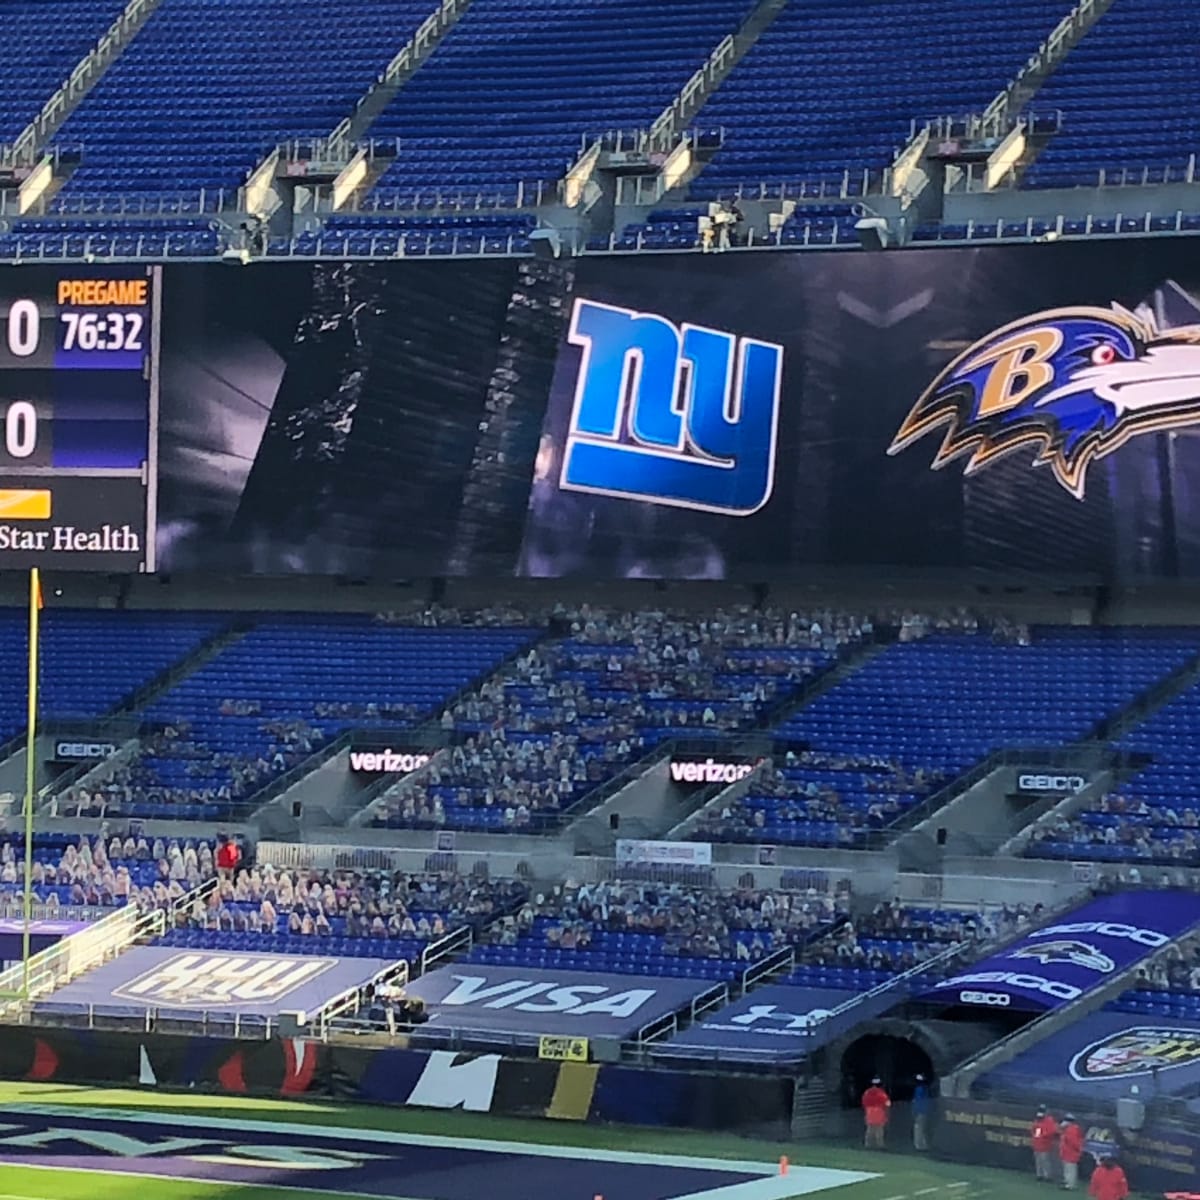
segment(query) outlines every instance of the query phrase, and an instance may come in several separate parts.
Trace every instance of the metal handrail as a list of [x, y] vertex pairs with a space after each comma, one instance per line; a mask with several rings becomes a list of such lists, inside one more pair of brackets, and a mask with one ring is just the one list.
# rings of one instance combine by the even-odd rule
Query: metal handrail
[[400, 960], [377, 973], [367, 982], [358, 984], [330, 999], [314, 1014], [312, 1025], [321, 1041], [328, 1041], [330, 1022], [349, 1014], [356, 1014], [362, 1006], [363, 994], [368, 987], [374, 988], [397, 981], [403, 986], [409, 979], [409, 963], [405, 960]]
[[428, 943], [422, 950], [419, 963], [421, 976], [426, 974], [439, 963], [455, 955], [471, 949], [474, 939], [474, 929], [468, 924], [459, 927], [435, 942]]
[[46, 102], [38, 116], [19, 134], [12, 147], [16, 155], [34, 153], [71, 110], [72, 102], [81, 99], [162, 0], [130, 0], [124, 10], [88, 53], [76, 66], [69, 77]]

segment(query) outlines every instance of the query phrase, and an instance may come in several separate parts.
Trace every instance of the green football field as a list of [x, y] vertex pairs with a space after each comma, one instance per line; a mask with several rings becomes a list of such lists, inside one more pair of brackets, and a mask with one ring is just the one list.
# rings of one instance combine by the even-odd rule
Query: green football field
[[[672, 1172], [671, 1195], [724, 1200], [783, 1200], [814, 1195], [826, 1200], [1026, 1200], [1050, 1190], [1018, 1174], [827, 1143], [788, 1145], [727, 1135], [605, 1126], [339, 1104], [81, 1088], [50, 1084], [0, 1083], [0, 1200], [324, 1200], [366, 1195], [403, 1200], [456, 1200], [476, 1195], [482, 1200], [619, 1200], [651, 1194], [614, 1171]], [[691, 1169], [756, 1171], [753, 1182], [719, 1186], [688, 1179]], [[62, 1133], [90, 1128], [96, 1154], [65, 1161]], [[551, 1196], [527, 1171], [548, 1161], [560, 1181]], [[313, 1175], [334, 1176], [348, 1171], [371, 1186], [351, 1182], [313, 1186]], [[779, 1155], [790, 1158], [787, 1176], [779, 1177]], [[476, 1158], [473, 1176], [457, 1167]], [[420, 1165], [431, 1155], [436, 1171]]]

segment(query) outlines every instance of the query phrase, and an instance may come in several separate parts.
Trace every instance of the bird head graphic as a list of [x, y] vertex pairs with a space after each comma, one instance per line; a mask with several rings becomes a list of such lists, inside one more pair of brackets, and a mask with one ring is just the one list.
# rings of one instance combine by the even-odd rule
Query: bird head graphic
[[936, 469], [969, 454], [963, 473], [971, 476], [992, 462], [1028, 446], [1036, 450], [1033, 465], [1050, 468], [1058, 482], [1077, 499], [1084, 499], [1089, 464], [1111, 453], [1135, 436], [1200, 423], [1200, 324], [1159, 331], [1152, 316], [1140, 316], [1114, 304], [1113, 308], [1073, 307], [1037, 313], [1000, 328], [973, 344], [939, 374], [907, 415], [887, 452], [894, 456], [930, 432], [941, 431], [942, 441], [931, 466]]

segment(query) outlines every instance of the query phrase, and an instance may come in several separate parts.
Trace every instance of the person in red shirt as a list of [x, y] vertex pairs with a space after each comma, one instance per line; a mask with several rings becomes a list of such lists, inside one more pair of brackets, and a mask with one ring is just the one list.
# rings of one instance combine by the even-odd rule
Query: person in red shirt
[[1059, 1156], [1062, 1166], [1063, 1187], [1068, 1190], [1073, 1190], [1077, 1187], [1079, 1163], [1084, 1147], [1084, 1135], [1081, 1127], [1071, 1113], [1065, 1115], [1059, 1138]]
[[1049, 1182], [1054, 1178], [1053, 1157], [1058, 1138], [1059, 1130], [1055, 1119], [1043, 1105], [1038, 1110], [1031, 1129], [1031, 1146], [1033, 1154], [1036, 1179]]
[[216, 865], [222, 877], [233, 878], [241, 859], [241, 854], [236, 842], [232, 837], [220, 841], [216, 856]]
[[1130, 1193], [1128, 1182], [1124, 1171], [1111, 1156], [1105, 1156], [1093, 1172], [1088, 1194], [1095, 1200], [1126, 1200]]
[[870, 1087], [863, 1093], [862, 1100], [865, 1122], [865, 1146], [869, 1148], [882, 1149], [884, 1145], [884, 1134], [890, 1113], [891, 1101], [888, 1094], [881, 1085], [880, 1077], [874, 1077]]

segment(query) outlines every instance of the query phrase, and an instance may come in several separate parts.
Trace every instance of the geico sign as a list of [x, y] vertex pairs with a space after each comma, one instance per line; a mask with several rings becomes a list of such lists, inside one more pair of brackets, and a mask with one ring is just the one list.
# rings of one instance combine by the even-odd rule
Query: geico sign
[[671, 761], [670, 766], [671, 779], [675, 782], [704, 783], [732, 783], [747, 777], [754, 769], [753, 764], [716, 761], [711, 757], [704, 760]]
[[1169, 935], [1121, 923], [1103, 922], [1079, 922], [1055, 925], [1038, 931], [1029, 938], [1043, 938], [1063, 934], [1090, 934], [1131, 941], [1148, 949], [1158, 949], [1168, 944], [1173, 938]]
[[1011, 996], [1002, 993], [965, 990], [960, 993], [959, 1000], [964, 1003], [998, 1007], [1007, 1007], [1011, 1005]]
[[1073, 985], [1036, 976], [1014, 972], [998, 971], [986, 971], [956, 976], [940, 986], [946, 988], [960, 988], [965, 985], [976, 984], [1002, 984], [1009, 987], [1038, 992], [1063, 1001], [1070, 1001], [1076, 999], [1083, 994], [1083, 990]]
[[1080, 775], [1058, 775], [1023, 773], [1018, 776], [1018, 789], [1025, 792], [1054, 793], [1071, 793], [1081, 791], [1088, 782]]
[[54, 754], [56, 759], [65, 760], [82, 760], [106, 758], [117, 750], [117, 746], [113, 743], [103, 742], [78, 742], [60, 741], [55, 744]]
[[400, 773], [408, 773], [424, 767], [430, 760], [430, 755], [426, 753], [398, 752], [389, 748], [379, 751], [361, 751], [351, 750], [349, 756], [350, 768], [353, 772], [381, 774]]

